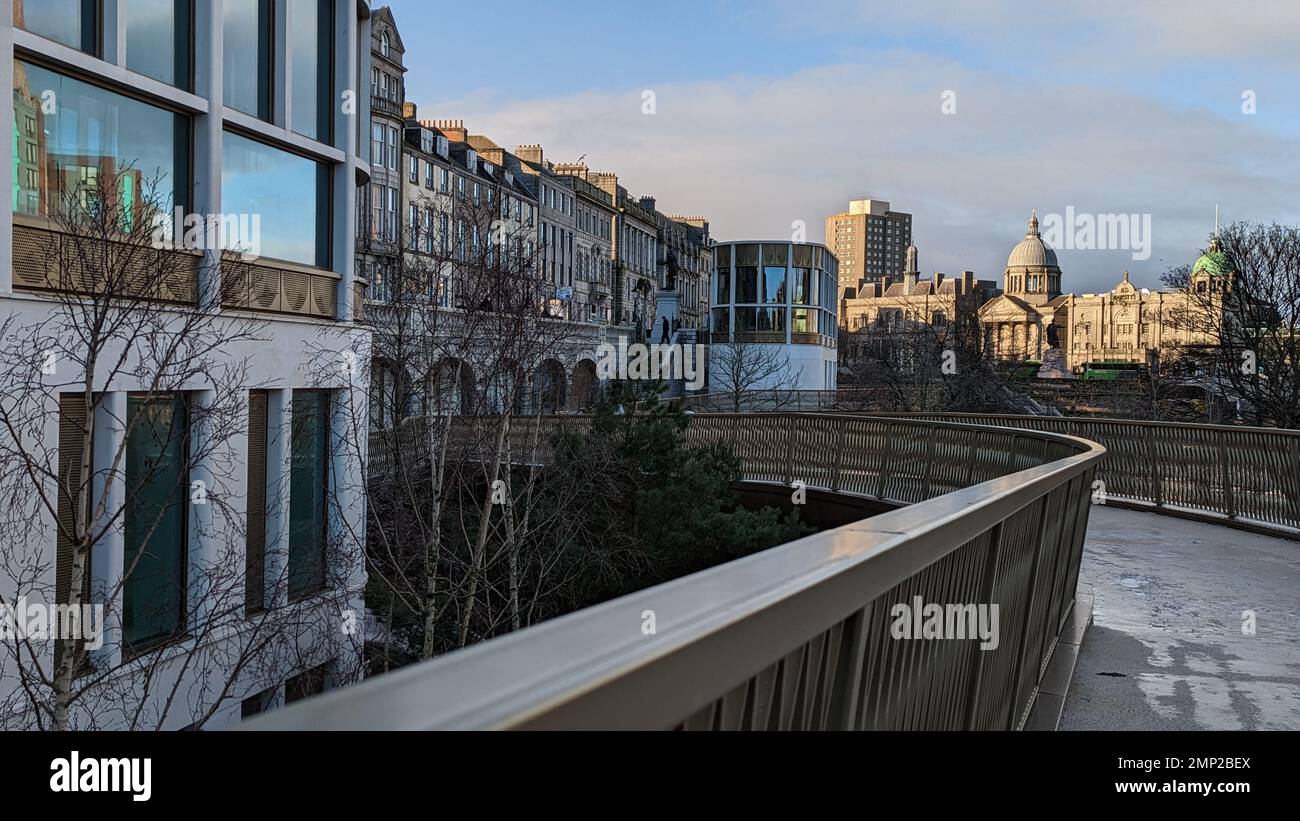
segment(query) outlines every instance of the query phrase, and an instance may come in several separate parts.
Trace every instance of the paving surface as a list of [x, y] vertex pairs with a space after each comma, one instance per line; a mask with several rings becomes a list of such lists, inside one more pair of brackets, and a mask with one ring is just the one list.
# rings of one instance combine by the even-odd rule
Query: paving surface
[[[1095, 594], [1094, 621], [1084, 637], [1060, 725], [1061, 730], [1133, 729], [1138, 730], [1300, 730], [1300, 543], [1154, 514], [1093, 506], [1082, 564], [1080, 590]], [[1253, 635], [1242, 611], [1254, 612]]]

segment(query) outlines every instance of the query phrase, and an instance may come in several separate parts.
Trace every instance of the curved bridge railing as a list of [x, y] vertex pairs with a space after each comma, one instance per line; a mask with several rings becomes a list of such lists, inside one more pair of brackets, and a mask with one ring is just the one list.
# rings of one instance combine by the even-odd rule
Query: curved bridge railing
[[[1094, 443], [1049, 432], [915, 419], [790, 414], [763, 416], [694, 416], [687, 431], [691, 443], [729, 442], [743, 460], [745, 479], [757, 482], [803, 482], [811, 488], [909, 503], [888, 512], [783, 545], [293, 705], [242, 725], [249, 729], [624, 728], [745, 729], [1001, 729], [1023, 727], [1062, 628], [1072, 611], [1095, 471], [1105, 451]], [[903, 627], [930, 617], [926, 605], [938, 605], [950, 637], [903, 637]], [[992, 605], [991, 630], [974, 639], [976, 609]], [[900, 608], [916, 608], [913, 618], [903, 619]]]
[[1048, 431], [1096, 441], [1105, 447], [1108, 453], [1099, 471], [1095, 498], [1099, 503], [1175, 515], [1300, 540], [1300, 430], [1083, 417], [947, 413], [878, 413], [880, 392], [847, 389], [823, 391], [749, 391], [737, 396], [705, 394], [684, 398], [683, 407], [698, 412], [727, 411], [738, 404], [748, 413], [799, 412], [855, 413], [960, 422]]

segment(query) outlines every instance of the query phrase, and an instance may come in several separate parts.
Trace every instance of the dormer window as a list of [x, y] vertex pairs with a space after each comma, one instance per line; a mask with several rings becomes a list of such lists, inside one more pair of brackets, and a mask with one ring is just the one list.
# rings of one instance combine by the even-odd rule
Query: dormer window
[[436, 137], [437, 145], [437, 153], [445, 159], [449, 158], [449, 142], [445, 136], [439, 135]]
[[466, 150], [466, 166], [471, 172], [475, 172], [477, 170], [478, 156], [474, 150]]

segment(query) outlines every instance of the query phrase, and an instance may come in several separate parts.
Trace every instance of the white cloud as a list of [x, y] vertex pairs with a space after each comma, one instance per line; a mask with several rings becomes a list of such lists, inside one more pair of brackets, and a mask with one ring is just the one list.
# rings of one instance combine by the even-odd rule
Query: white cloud
[[[1016, 74], [978, 70], [959, 60], [895, 50], [776, 78], [736, 77], [655, 87], [657, 114], [641, 114], [641, 88], [515, 102], [479, 92], [438, 103], [428, 116], [465, 118], [473, 133], [485, 133], [504, 146], [541, 142], [551, 160], [567, 161], [584, 154], [593, 170], [614, 170], [631, 193], [655, 195], [662, 211], [707, 215], [716, 238], [788, 237], [792, 220], [803, 220], [816, 240], [826, 217], [860, 194], [883, 197], [912, 214], [923, 270], [973, 269], [981, 277], [999, 279], [1009, 249], [1021, 238], [1029, 211], [1152, 214], [1154, 247], [1149, 261], [1134, 261], [1127, 252], [1060, 251], [1066, 290], [1093, 291], [1112, 287], [1127, 267], [1139, 285], [1157, 287], [1164, 268], [1192, 260], [1211, 227], [1216, 201], [1226, 219], [1300, 222], [1295, 199], [1300, 168], [1292, 140], [1256, 127], [1254, 119], [1218, 109], [1184, 109], [1120, 86], [1073, 83], [1060, 73]], [[975, 12], [956, 2], [925, 24], [998, 40], [987, 45], [1063, 53], [1102, 61], [1114, 52], [1094, 50], [1099, 41], [1121, 50], [1145, 46], [1147, 54], [1190, 56], [1211, 48], [1217, 56], [1246, 51], [1293, 60], [1296, 49], [1281, 47], [1299, 6], [1265, 4], [1242, 26], [1223, 26], [1221, 6], [1209, 17], [1157, 10], [1156, 4], [1119, 6], [1104, 0], [1057, 13], [1016, 3]], [[850, 24], [853, 10], [844, 5], [837, 14], [819, 13], [813, 26]], [[902, 28], [922, 21], [901, 4], [888, 24]], [[957, 115], [940, 114], [941, 92], [957, 91]]]

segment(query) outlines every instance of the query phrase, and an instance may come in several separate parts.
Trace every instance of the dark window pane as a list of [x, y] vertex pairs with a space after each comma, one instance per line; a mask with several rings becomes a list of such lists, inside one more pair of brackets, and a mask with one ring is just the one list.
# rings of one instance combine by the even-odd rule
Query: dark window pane
[[756, 308], [734, 308], [735, 316], [735, 331], [740, 332], [748, 332], [756, 330]]
[[189, 0], [130, 0], [126, 5], [126, 62], [129, 69], [184, 89], [189, 89], [189, 45], [190, 41]]
[[224, 0], [223, 58], [223, 96], [225, 105], [265, 120], [270, 120], [271, 58], [271, 40], [272, 28], [270, 0]]
[[291, 678], [286, 681], [285, 698], [286, 705], [324, 692], [329, 663], [311, 669]]
[[715, 308], [712, 313], [713, 317], [713, 332], [724, 335], [729, 334], [729, 308]]
[[160, 397], [128, 397], [128, 432], [126, 446], [126, 501], [124, 515], [125, 546], [124, 553], [123, 626], [126, 645], [136, 647], [183, 632], [185, 576], [185, 543], [188, 483], [186, 466], [187, 408], [183, 395]]
[[786, 269], [782, 267], [765, 267], [764, 272], [764, 302], [771, 303], [784, 303], [786, 299]]
[[294, 131], [319, 140], [327, 141], [330, 133], [329, 116], [331, 109], [330, 88], [332, 57], [332, 19], [329, 0], [290, 0], [292, 51], [292, 115]]
[[296, 598], [321, 590], [324, 585], [326, 508], [325, 504], [328, 480], [328, 394], [320, 391], [295, 391], [292, 398], [288, 578], [289, 595]]
[[747, 266], [736, 269], [736, 303], [754, 303], [759, 301], [758, 271], [757, 267]]
[[14, 26], [78, 49], [93, 53], [94, 5], [83, 0], [14, 0], [13, 15]]
[[[12, 205], [17, 213], [50, 217], [72, 203], [76, 214], [93, 198], [100, 196], [99, 185], [114, 179], [118, 190], [113, 195], [130, 217], [152, 217], [144, 212], [151, 206], [167, 212], [176, 205], [183, 205], [185, 153], [188, 142], [188, 122], [182, 116], [15, 59], [13, 70], [15, 164]], [[17, 125], [29, 119], [34, 122], [33, 134]]]
[[758, 326], [757, 330], [762, 331], [783, 332], [786, 327], [786, 308], [762, 308], [758, 310]]
[[795, 268], [793, 275], [793, 281], [794, 289], [792, 303], [803, 305], [814, 304], [811, 300], [814, 292], [813, 286], [814, 278], [813, 272], [806, 268]]
[[731, 302], [730, 283], [730, 273], [729, 269], [719, 269], [716, 278], [717, 284], [715, 304], [728, 304]]
[[258, 247], [237, 249], [246, 253], [321, 267], [328, 267], [329, 257], [325, 234], [320, 231], [321, 224], [327, 221], [329, 205], [321, 188], [324, 166], [313, 161], [227, 131], [223, 137], [222, 211], [228, 215], [248, 216], [251, 225], [255, 216], [261, 229], [253, 233]]

